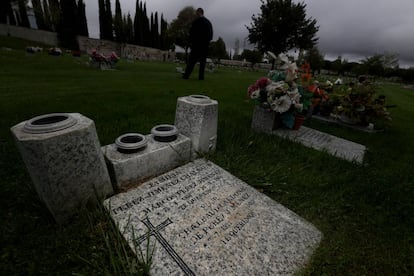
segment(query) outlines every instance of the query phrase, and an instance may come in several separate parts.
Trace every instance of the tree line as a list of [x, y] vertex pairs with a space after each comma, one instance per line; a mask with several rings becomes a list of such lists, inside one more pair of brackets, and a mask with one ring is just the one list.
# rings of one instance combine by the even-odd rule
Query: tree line
[[[173, 44], [167, 37], [167, 32], [168, 24], [161, 13], [160, 19], [157, 11], [147, 16], [146, 4], [138, 0], [136, 2], [136, 12], [133, 19], [129, 13], [126, 15], [122, 13], [120, 2], [116, 0], [115, 5], [115, 15], [112, 14], [110, 0], [98, 0], [99, 14], [100, 38], [121, 43], [127, 43], [166, 50], [171, 49]], [[43, 30], [57, 32], [60, 46], [73, 50], [78, 50], [76, 35], [89, 36], [84, 0], [50, 0], [31, 0], [37, 28]], [[0, 23], [20, 26], [30, 28], [27, 12], [28, 0], [2, 0], [0, 6]], [[18, 14], [14, 12], [12, 7], [18, 5]]]

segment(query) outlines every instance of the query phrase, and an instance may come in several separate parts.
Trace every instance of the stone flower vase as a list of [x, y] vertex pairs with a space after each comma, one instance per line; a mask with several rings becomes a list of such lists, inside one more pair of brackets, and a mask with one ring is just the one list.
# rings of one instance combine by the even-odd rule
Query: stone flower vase
[[261, 133], [269, 133], [269, 134], [276, 129], [281, 127], [282, 125], [281, 119], [279, 115], [275, 112], [274, 111], [267, 108], [265, 108], [261, 106], [255, 106], [253, 113], [253, 115], [251, 127], [254, 131]]

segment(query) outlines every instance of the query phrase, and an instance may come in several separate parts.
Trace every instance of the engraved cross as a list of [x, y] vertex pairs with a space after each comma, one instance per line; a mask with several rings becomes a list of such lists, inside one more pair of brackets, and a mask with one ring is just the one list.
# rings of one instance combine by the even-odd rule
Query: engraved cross
[[167, 241], [160, 233], [159, 231], [163, 229], [167, 226], [172, 223], [171, 219], [169, 218], [157, 226], [156, 227], [152, 224], [148, 218], [147, 216], [146, 218], [141, 221], [146, 225], [150, 232], [144, 235], [143, 235], [135, 240], [136, 243], [139, 244], [146, 240], [148, 236], [154, 236], [158, 241], [171, 257], [177, 264], [185, 274], [185, 275], [189, 275], [194, 276], [195, 274], [194, 273], [181, 258]]

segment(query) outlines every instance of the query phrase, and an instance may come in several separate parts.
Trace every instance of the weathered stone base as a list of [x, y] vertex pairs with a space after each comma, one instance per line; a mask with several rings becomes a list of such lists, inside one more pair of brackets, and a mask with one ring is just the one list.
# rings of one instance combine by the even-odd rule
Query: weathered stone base
[[273, 112], [259, 106], [255, 106], [253, 113], [252, 122], [251, 128], [255, 131], [261, 133], [271, 134], [273, 130], [277, 129], [278, 128], [282, 126], [280, 119], [275, 112]]
[[118, 189], [123, 189], [144, 179], [164, 173], [176, 167], [184, 164], [190, 161], [191, 143], [190, 139], [182, 135], [178, 135], [175, 141], [165, 143], [155, 141], [152, 135], [145, 135], [148, 142], [147, 147], [138, 152], [129, 154], [118, 152], [116, 144], [112, 144], [102, 147], [102, 151], [105, 157], [114, 186]]

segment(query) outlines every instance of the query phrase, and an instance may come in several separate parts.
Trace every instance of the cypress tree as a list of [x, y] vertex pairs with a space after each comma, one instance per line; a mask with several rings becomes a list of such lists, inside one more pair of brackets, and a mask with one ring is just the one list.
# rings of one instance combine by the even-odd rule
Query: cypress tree
[[125, 40], [126, 40], [124, 35], [122, 13], [120, 4], [119, 0], [116, 0], [115, 9], [114, 25], [115, 39], [118, 42], [125, 42]]
[[76, 38], [77, 32], [77, 23], [78, 19], [77, 8], [75, 0], [63, 0], [61, 3], [61, 8], [62, 14], [60, 22], [58, 28], [58, 37], [60, 46], [67, 48], [71, 50], [79, 50], [79, 46]]
[[45, 25], [43, 12], [41, 2], [40, 4], [40, 0], [32, 0], [32, 2], [34, 13], [35, 16], [38, 29], [43, 30], [45, 30]]
[[159, 49], [160, 49], [160, 36], [159, 31], [158, 16], [158, 12], [155, 12], [154, 21], [154, 29], [153, 33], [154, 39], [153, 47]]
[[24, 0], [18, 0], [18, 4], [20, 17], [20, 24], [21, 26], [29, 28], [30, 26], [30, 25], [27, 14], [26, 5]]
[[160, 31], [160, 49], [165, 50], [169, 49], [167, 34], [167, 29], [168, 25], [166, 21], [164, 20], [163, 15], [164, 14], [161, 14]]
[[149, 46], [151, 45], [151, 41], [150, 24], [149, 19], [147, 15], [146, 4], [145, 2], [143, 5], [142, 18], [143, 16], [143, 26], [142, 30], [143, 34], [143, 45], [145, 46]]
[[49, 6], [47, 2], [47, 0], [43, 0], [43, 10], [44, 18], [45, 30], [51, 31], [53, 30], [52, 26], [52, 22], [51, 19]]
[[83, 2], [83, 0], [78, 0], [77, 8], [78, 10], [78, 16], [79, 28], [77, 34], [79, 35], [88, 37], [89, 36], [88, 29], [86, 14], [85, 9], [85, 5]]
[[99, 19], [100, 35], [100, 39], [105, 39], [105, 29], [106, 31], [105, 22], [106, 24], [105, 17], [105, 4], [104, 0], [98, 0], [99, 15]]
[[142, 29], [143, 25], [142, 18], [142, 3], [138, 0], [137, 0], [136, 5], [136, 9], [134, 21], [134, 40], [136, 45], [143, 45], [143, 34]]
[[49, 9], [51, 20], [52, 29], [53, 31], [57, 31], [57, 27], [60, 21], [61, 13], [60, 5], [59, 0], [49, 0]]
[[150, 33], [149, 46], [154, 48], [155, 41], [154, 37], [155, 37], [154, 33], [155, 29], [154, 24], [154, 18], [153, 13], [151, 13], [150, 18]]
[[105, 3], [105, 19], [106, 23], [105, 25], [106, 29], [105, 31], [106, 35], [106, 39], [111, 40], [113, 40], [113, 22], [112, 18], [111, 5], [110, 0], [106, 0]]
[[7, 18], [8, 6], [10, 6], [10, 4], [9, 0], [2, 0], [4, 1], [0, 1], [0, 23], [5, 24], [7, 23]]
[[126, 20], [125, 27], [126, 25], [125, 30], [126, 42], [129, 43], [133, 43], [134, 41], [133, 24], [132, 19], [129, 13], [128, 14]]

